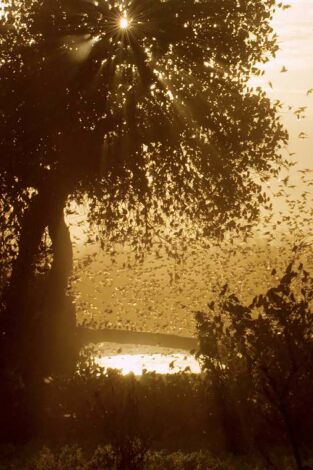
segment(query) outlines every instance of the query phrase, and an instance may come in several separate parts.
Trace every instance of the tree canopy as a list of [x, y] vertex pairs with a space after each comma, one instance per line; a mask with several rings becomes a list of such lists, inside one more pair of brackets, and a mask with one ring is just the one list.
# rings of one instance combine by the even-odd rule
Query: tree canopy
[[225, 229], [239, 227], [255, 220], [261, 203], [267, 202], [261, 182], [278, 173], [280, 167], [285, 164], [280, 150], [288, 138], [277, 115], [277, 104], [272, 104], [261, 89], [252, 89], [248, 82], [252, 74], [260, 74], [258, 64], [267, 61], [277, 50], [276, 38], [270, 23], [276, 4], [274, 0], [194, 0], [98, 0], [29, 0], [25, 2], [7, 2], [6, 14], [1, 19], [2, 36], [0, 49], [1, 111], [0, 167], [2, 172], [1, 189], [8, 194], [15, 188], [12, 204], [16, 205], [27, 187], [39, 192], [47, 192], [46, 198], [78, 201], [84, 194], [89, 196], [91, 221], [99, 223], [112, 238], [141, 237], [153, 238], [157, 226], [166, 226], [177, 234], [190, 223], [197, 226], [197, 235], [221, 235]]

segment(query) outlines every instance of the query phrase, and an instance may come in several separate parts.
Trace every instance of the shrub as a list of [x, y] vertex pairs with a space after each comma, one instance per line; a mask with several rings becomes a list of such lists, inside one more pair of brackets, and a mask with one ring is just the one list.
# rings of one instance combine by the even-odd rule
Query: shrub
[[297, 469], [303, 468], [300, 450], [304, 444], [311, 445], [313, 433], [312, 423], [313, 409], [313, 317], [311, 308], [313, 297], [313, 280], [304, 269], [302, 264], [296, 269], [290, 264], [277, 286], [272, 288], [264, 295], [257, 296], [249, 306], [243, 306], [235, 295], [227, 293], [227, 286], [222, 290], [219, 301], [209, 305], [211, 313], [198, 312], [196, 316], [200, 343], [200, 351], [199, 356], [205, 369], [210, 377], [212, 387], [215, 392], [217, 407], [220, 411], [227, 442], [232, 450], [240, 445], [261, 447], [265, 445], [281, 445], [287, 442], [291, 447]]

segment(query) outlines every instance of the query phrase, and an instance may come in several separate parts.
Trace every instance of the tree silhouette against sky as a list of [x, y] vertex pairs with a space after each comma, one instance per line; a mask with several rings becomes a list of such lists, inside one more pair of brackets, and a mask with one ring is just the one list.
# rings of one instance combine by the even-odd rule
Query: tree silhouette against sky
[[[267, 61], [277, 50], [276, 38], [270, 23], [277, 4], [272, 0], [124, 0], [44, 0], [8, 1], [5, 15], [0, 19], [2, 38], [0, 43], [1, 117], [0, 160], [2, 203], [13, 209], [18, 247], [13, 258], [11, 276], [3, 297], [6, 338], [15, 337], [25, 355], [29, 342], [30, 324], [34, 324], [42, 306], [36, 304], [32, 288], [36, 259], [44, 233], [48, 229], [53, 249], [53, 260], [50, 275], [54, 290], [64, 291], [71, 271], [71, 245], [64, 219], [64, 211], [67, 204], [88, 198], [91, 221], [101, 227], [104, 240], [127, 240], [149, 247], [162, 228], [172, 236], [220, 237], [228, 230], [242, 230], [256, 221], [261, 205], [268, 202], [261, 183], [277, 174], [286, 163], [280, 152], [288, 137], [278, 117], [278, 104], [272, 104], [261, 89], [253, 90], [249, 85], [250, 76], [260, 73], [256, 64]], [[6, 215], [2, 220], [4, 227], [9, 219]]]

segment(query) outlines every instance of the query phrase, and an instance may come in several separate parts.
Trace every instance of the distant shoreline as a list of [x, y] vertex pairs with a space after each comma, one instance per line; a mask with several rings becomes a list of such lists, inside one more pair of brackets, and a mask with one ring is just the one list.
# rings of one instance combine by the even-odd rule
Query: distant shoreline
[[154, 346], [164, 347], [189, 351], [197, 349], [197, 339], [190, 337], [184, 337], [176, 335], [171, 335], [152, 333], [139, 332], [126, 330], [104, 329], [96, 330], [98, 329], [91, 329], [83, 327], [78, 327], [78, 340], [81, 347], [83, 347], [91, 343], [98, 343], [105, 342], [123, 344]]

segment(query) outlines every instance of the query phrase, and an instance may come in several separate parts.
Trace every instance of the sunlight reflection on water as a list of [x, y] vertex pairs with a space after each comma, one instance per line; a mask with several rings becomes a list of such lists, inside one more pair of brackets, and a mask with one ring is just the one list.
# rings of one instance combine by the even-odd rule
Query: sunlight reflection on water
[[190, 353], [173, 351], [165, 348], [152, 348], [136, 347], [129, 345], [123, 345], [122, 351], [116, 354], [109, 354], [109, 350], [101, 353], [101, 349], [95, 358], [95, 362], [106, 370], [111, 368], [120, 370], [123, 375], [133, 373], [140, 376], [144, 371], [149, 372], [155, 372], [159, 374], [173, 374], [184, 371], [197, 374], [200, 373], [200, 367], [198, 361]]

